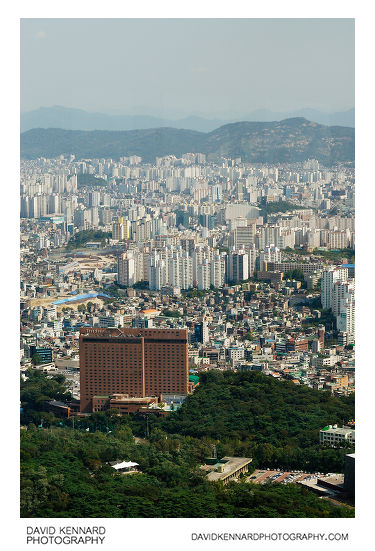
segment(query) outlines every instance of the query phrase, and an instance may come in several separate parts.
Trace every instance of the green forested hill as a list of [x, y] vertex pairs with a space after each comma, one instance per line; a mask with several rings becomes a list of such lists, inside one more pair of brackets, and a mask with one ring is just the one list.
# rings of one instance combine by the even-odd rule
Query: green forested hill
[[169, 416], [162, 427], [169, 432], [198, 437], [210, 437], [219, 441], [225, 454], [241, 455], [254, 457], [260, 466], [279, 466], [284, 468], [338, 472], [343, 472], [345, 450], [322, 449], [319, 445], [319, 430], [328, 424], [340, 424], [354, 417], [354, 396], [339, 398], [333, 397], [329, 392], [313, 390], [305, 386], [286, 381], [280, 381], [258, 372], [235, 373], [231, 372], [208, 372], [200, 376], [201, 383], [194, 393], [173, 416]]
[[[237, 455], [253, 458], [252, 467], [273, 466], [323, 472], [342, 472], [346, 450], [319, 448], [318, 431], [324, 424], [353, 416], [353, 399], [336, 399], [326, 393], [275, 380], [258, 373], [209, 372], [201, 375], [199, 388], [186, 401], [180, 410], [166, 419], [151, 416], [149, 420], [150, 437], [135, 445], [133, 435], [144, 437], [146, 422], [142, 416], [118, 417], [115, 411], [96, 413], [84, 419], [76, 419], [74, 430], [71, 420], [61, 420], [44, 411], [44, 400], [52, 398], [64, 399], [66, 387], [61, 375], [50, 379], [45, 374], [32, 372], [21, 385], [22, 421], [26, 426], [21, 432], [21, 517], [28, 517], [261, 517], [354, 517], [353, 509], [335, 506], [299, 486], [274, 484], [258, 485], [244, 481], [231, 483], [224, 487], [219, 483], [209, 482], [199, 467], [211, 453], [212, 445], [216, 444], [218, 456]], [[127, 475], [116, 474], [107, 462], [116, 460], [138, 462], [143, 474]]]
[[[338, 507], [308, 491], [296, 485], [256, 485], [246, 482], [233, 482], [224, 487], [220, 484], [208, 481], [199, 467], [199, 457], [207, 452], [207, 443], [188, 438], [171, 438], [156, 430], [150, 441], [145, 444], [135, 445], [132, 441], [130, 428], [125, 425], [107, 435], [101, 432], [89, 433], [69, 428], [36, 429], [31, 426], [21, 434], [21, 517], [68, 518], [177, 517], [181, 518], [208, 517], [248, 518], [265, 517], [276, 517], [333, 518], [354, 516], [354, 510], [346, 507]], [[115, 472], [106, 462], [117, 459], [137, 461], [143, 473], [132, 475], [123, 475]]]
[[303, 161], [313, 157], [325, 165], [330, 165], [337, 162], [354, 162], [354, 128], [322, 125], [300, 118], [294, 118], [281, 121], [269, 122], [241, 122], [224, 125], [208, 133], [172, 128], [153, 128], [145, 130], [115, 131], [95, 131], [65, 130], [56, 128], [40, 129], [33, 129], [21, 134], [21, 156], [25, 159], [34, 159], [38, 157], [55, 157], [61, 154], [74, 154], [77, 159], [109, 157], [117, 160], [122, 156], [139, 155], [147, 162], [153, 162], [156, 157], [168, 155], [180, 156], [189, 152], [201, 152], [212, 158], [223, 156], [234, 158], [239, 156], [243, 161], [275, 163]]

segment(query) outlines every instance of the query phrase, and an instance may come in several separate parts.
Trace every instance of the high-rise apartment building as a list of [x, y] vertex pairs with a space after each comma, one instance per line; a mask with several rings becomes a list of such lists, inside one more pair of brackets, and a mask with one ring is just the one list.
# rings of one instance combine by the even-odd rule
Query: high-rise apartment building
[[337, 330], [345, 335], [346, 344], [351, 344], [355, 342], [355, 303], [354, 292], [352, 291], [346, 295], [344, 299], [342, 299], [340, 307], [340, 314], [336, 317], [337, 325]]
[[323, 308], [331, 308], [333, 299], [333, 286], [336, 281], [344, 281], [348, 279], [348, 268], [330, 266], [330, 267], [323, 271], [322, 275], [321, 284], [321, 303]]
[[91, 191], [93, 192], [89, 192], [88, 197], [88, 206], [91, 207], [98, 207], [100, 204], [100, 192], [96, 191]]
[[119, 241], [123, 240], [125, 237], [125, 231], [123, 223], [119, 221], [115, 221], [113, 222], [112, 223], [112, 238]]
[[155, 252], [148, 257], [147, 264], [149, 287], [150, 290], [159, 290], [169, 282], [168, 277], [168, 251], [160, 252], [153, 251]]
[[261, 251], [260, 256], [260, 270], [263, 271], [265, 266], [264, 263], [267, 262], [280, 262], [281, 260], [281, 253], [280, 249], [273, 244], [270, 245], [266, 247], [265, 247], [263, 251]]
[[120, 328], [112, 329], [90, 328], [85, 327], [80, 329], [80, 388], [81, 412], [90, 413], [92, 409], [92, 401], [95, 396], [107, 397], [113, 394], [126, 394], [133, 397], [159, 396], [163, 393], [178, 394], [188, 394], [188, 333], [186, 329], [160, 329]]
[[247, 248], [254, 244], [255, 237], [256, 231], [256, 226], [255, 222], [256, 221], [252, 222], [246, 219], [247, 225], [243, 226], [239, 226], [234, 229], [231, 233], [230, 239], [231, 245], [237, 249], [241, 247]]
[[230, 252], [227, 258], [228, 267], [227, 272], [227, 277], [228, 281], [239, 282], [248, 279], [249, 275], [249, 256], [243, 248], [239, 250], [230, 251]]
[[332, 289], [332, 300], [331, 305], [332, 313], [337, 317], [341, 312], [344, 299], [348, 297], [350, 294], [354, 294], [355, 286], [355, 279], [351, 279], [346, 281], [337, 281], [333, 284]]
[[188, 289], [193, 287], [193, 265], [192, 258], [185, 252], [178, 251], [173, 253], [172, 257], [169, 260], [169, 283], [174, 286], [183, 289]]
[[203, 259], [201, 264], [198, 265], [198, 288], [199, 290], [208, 289], [210, 288], [210, 263], [207, 259]]
[[226, 255], [222, 254], [216, 254], [213, 258], [210, 263], [210, 284], [217, 288], [219, 288], [223, 286], [225, 282], [225, 275]]
[[136, 260], [132, 252], [126, 252], [121, 254], [118, 258], [118, 272], [117, 279], [119, 284], [124, 286], [129, 287], [135, 284], [138, 280], [136, 276]]

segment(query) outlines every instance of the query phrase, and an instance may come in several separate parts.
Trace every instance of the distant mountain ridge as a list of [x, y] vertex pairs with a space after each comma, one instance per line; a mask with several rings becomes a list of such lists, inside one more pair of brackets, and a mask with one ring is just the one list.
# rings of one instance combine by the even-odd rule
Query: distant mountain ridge
[[274, 112], [264, 109], [253, 111], [241, 117], [207, 118], [199, 116], [189, 116], [177, 120], [145, 115], [111, 115], [100, 113], [93, 113], [80, 109], [75, 109], [56, 106], [52, 107], [43, 107], [29, 112], [21, 113], [21, 132], [36, 128], [59, 128], [69, 130], [130, 130], [166, 127], [193, 130], [204, 132], [210, 132], [226, 124], [244, 120], [256, 122], [265, 122], [280, 121], [289, 118], [302, 117], [319, 124], [345, 126], [354, 127], [354, 109], [335, 113], [326, 113], [308, 108], [286, 113]]
[[155, 158], [171, 154], [180, 157], [183, 153], [194, 152], [206, 153], [211, 160], [222, 156], [233, 157], [241, 157], [243, 161], [272, 163], [304, 161], [310, 158], [315, 158], [325, 165], [330, 165], [336, 162], [354, 162], [354, 128], [321, 125], [299, 117], [281, 121], [267, 122], [240, 122], [224, 125], [213, 131], [206, 133], [185, 129], [165, 128], [124, 131], [85, 131], [57, 129], [34, 129], [21, 134], [21, 157], [27, 159], [42, 157], [53, 158], [61, 154], [73, 154], [78, 158], [109, 158], [118, 159], [122, 156], [139, 155], [147, 162], [153, 162]]

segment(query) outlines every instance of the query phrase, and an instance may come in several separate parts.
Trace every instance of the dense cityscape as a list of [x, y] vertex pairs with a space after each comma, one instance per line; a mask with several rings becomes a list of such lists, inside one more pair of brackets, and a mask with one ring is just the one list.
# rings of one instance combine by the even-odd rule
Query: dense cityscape
[[[24, 466], [20, 508], [24, 516], [237, 516], [240, 499], [247, 501], [244, 516], [352, 516], [354, 510], [355, 272], [354, 163], [345, 162], [323, 166], [316, 158], [296, 163], [263, 164], [245, 162], [241, 159], [187, 152], [180, 157], [169, 155], [145, 163], [140, 156], [77, 159], [71, 154], [21, 161], [21, 430]], [[76, 447], [83, 478], [93, 476], [106, 487], [115, 484], [122, 497], [116, 508], [106, 503], [94, 508], [84, 499], [78, 507], [66, 471], [59, 483], [47, 457], [43, 467], [48, 491], [37, 499], [36, 457], [42, 452], [45, 437], [55, 458]], [[168, 493], [180, 485], [186, 502], [178, 511], [149, 502], [154, 485], [167, 503]], [[202, 494], [212, 496], [195, 505], [191, 494], [199, 479]], [[217, 505], [220, 484], [233, 494], [227, 504]], [[294, 502], [294, 514], [283, 508], [283, 500]], [[256, 488], [257, 498], [247, 498], [249, 489]], [[54, 505], [54, 491], [61, 495]]]

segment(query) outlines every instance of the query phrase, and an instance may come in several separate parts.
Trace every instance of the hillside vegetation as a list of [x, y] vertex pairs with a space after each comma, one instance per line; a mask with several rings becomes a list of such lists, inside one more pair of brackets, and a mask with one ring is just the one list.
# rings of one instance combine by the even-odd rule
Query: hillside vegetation
[[21, 157], [27, 159], [33, 159], [41, 156], [53, 158], [61, 154], [74, 154], [77, 159], [109, 157], [118, 160], [121, 156], [140, 155], [145, 162], [154, 162], [156, 156], [174, 155], [179, 156], [188, 152], [200, 152], [208, 155], [209, 160], [224, 156], [233, 158], [240, 157], [243, 161], [273, 163], [303, 161], [313, 157], [327, 166], [339, 162], [354, 162], [354, 128], [322, 125], [300, 118], [294, 118], [276, 122], [241, 122], [224, 125], [208, 133], [172, 128], [155, 128], [144, 130], [116, 131], [90, 131], [66, 130], [53, 128], [45, 129], [33, 129], [21, 134]]
[[[207, 454], [209, 446], [207, 442], [181, 437], [167, 438], [157, 429], [146, 444], [134, 444], [130, 428], [125, 422], [111, 433], [96, 432], [90, 433], [64, 428], [37, 429], [31, 425], [21, 433], [21, 517], [77, 518], [168, 517], [190, 518], [195, 517], [308, 517], [331, 518], [355, 516], [353, 510], [346, 507], [338, 507], [297, 486], [256, 485], [244, 481], [223, 486], [219, 483], [209, 482], [199, 467], [200, 456]], [[137, 462], [142, 473], [127, 475], [115, 472], [108, 462], [114, 460], [129, 460]]]
[[218, 441], [219, 450], [222, 455], [236, 455], [253, 457], [256, 465], [262, 467], [278, 466], [287, 469], [300, 469], [312, 472], [343, 472], [345, 455], [349, 450], [325, 448], [319, 445], [319, 430], [328, 424], [340, 424], [354, 417], [354, 396], [339, 398], [333, 397], [329, 392], [311, 389], [304, 385], [297, 385], [288, 381], [280, 381], [259, 372], [210, 372], [200, 374], [200, 384], [194, 393], [173, 416], [169, 416], [162, 426], [166, 432], [193, 436], [197, 438], [209, 437]]
[[[45, 411], [44, 402], [48, 399], [70, 399], [63, 376], [50, 376], [33, 370], [21, 384], [22, 418], [24, 428], [21, 432], [21, 517], [249, 517], [306, 517], [333, 518], [354, 516], [354, 509], [338, 507], [299, 486], [274, 484], [256, 485], [244, 479], [224, 486], [220, 483], [209, 482], [199, 466], [212, 454], [212, 445], [216, 444], [218, 456], [237, 455], [254, 458], [250, 469], [260, 466], [275, 466], [325, 472], [342, 472], [344, 455], [350, 450], [328, 449], [319, 447], [318, 430], [325, 424], [353, 416], [353, 399], [336, 399], [326, 393], [275, 380], [258, 373], [202, 373], [200, 386], [186, 401], [179, 411], [164, 420], [151, 415], [149, 422], [150, 436], [145, 440], [146, 420], [140, 415], [119, 417], [116, 411], [96, 413], [84, 419], [75, 419], [74, 429], [71, 420], [62, 420]], [[142, 473], [131, 475], [116, 473], [107, 463], [116, 460], [137, 462]], [[144, 437], [138, 445], [133, 436]]]

